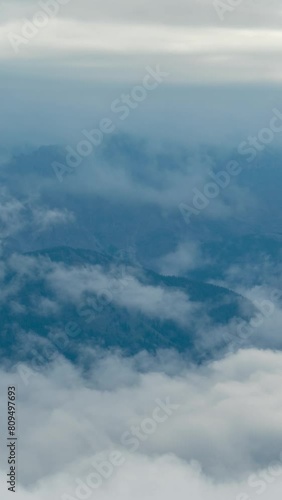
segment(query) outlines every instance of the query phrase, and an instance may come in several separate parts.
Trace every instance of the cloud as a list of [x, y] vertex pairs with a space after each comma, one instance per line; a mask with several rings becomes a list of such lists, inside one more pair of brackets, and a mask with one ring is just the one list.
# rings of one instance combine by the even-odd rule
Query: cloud
[[[43, 58], [51, 64], [53, 73], [58, 65], [66, 69], [77, 68], [86, 75], [91, 71], [92, 78], [97, 81], [97, 66], [99, 70], [99, 79], [105, 78], [108, 82], [114, 74], [117, 78], [117, 67], [121, 68], [124, 80], [136, 78], [136, 63], [139, 70], [148, 64], [159, 63], [164, 64], [171, 75], [171, 83], [198, 83], [203, 81], [212, 83], [235, 82], [281, 82], [281, 74], [278, 63], [279, 61], [281, 5], [276, 0], [265, 6], [261, 0], [259, 4], [242, 0], [236, 8], [228, 7], [222, 22], [212, 2], [207, 0], [186, 2], [179, 0], [172, 7], [169, 1], [158, 3], [154, 6], [135, 0], [134, 7], [125, 0], [115, 7], [109, 0], [102, 5], [95, 5], [90, 1], [85, 1], [79, 5], [71, 1], [62, 6], [57, 3], [58, 9], [57, 16], [47, 15], [47, 23], [42, 27], [36, 26], [36, 19], [33, 27], [26, 28], [27, 22], [31, 22], [38, 11], [42, 10], [37, 2], [13, 3], [13, 8], [5, 3], [1, 28], [0, 59], [8, 61], [31, 61], [32, 65]], [[28, 36], [21, 42], [10, 42], [18, 36], [23, 36], [26, 32]], [[267, 65], [270, 71], [264, 71]]]
[[[282, 450], [281, 433], [281, 403], [282, 353], [252, 349], [241, 351], [224, 359], [202, 367], [186, 366], [176, 358], [166, 358], [166, 362], [146, 361], [153, 367], [145, 372], [136, 368], [143, 361], [139, 358], [125, 359], [105, 354], [102, 358], [93, 353], [92, 371], [82, 377], [80, 370], [61, 360], [51, 365], [42, 372], [30, 375], [27, 387], [18, 375], [1, 371], [1, 391], [5, 391], [8, 385], [16, 383], [18, 392], [18, 415], [20, 444], [18, 452], [19, 470], [19, 499], [28, 493], [30, 498], [44, 499], [51, 495], [59, 498], [64, 494], [74, 494], [77, 485], [76, 478], [86, 479], [93, 470], [93, 460], [107, 460], [112, 450], [119, 450], [125, 460], [95, 492], [97, 499], [140, 497], [154, 495], [155, 499], [170, 498], [170, 493], [177, 483], [179, 499], [192, 495], [196, 499], [207, 500], [211, 498], [235, 498], [241, 491], [256, 499], [258, 488], [248, 484], [249, 474], [258, 474], [272, 463], [279, 462]], [[121, 441], [123, 434], [139, 426], [152, 414], [158, 400], [167, 400], [178, 407], [165, 422], [159, 425], [153, 434], [140, 433], [143, 437], [137, 450], [133, 451], [133, 442]], [[277, 498], [281, 477], [268, 474], [269, 482], [264, 478], [266, 498]], [[2, 455], [0, 462], [2, 473], [6, 470], [6, 460]], [[56, 443], [56, 454], [49, 442]], [[0, 403], [4, 412], [4, 397]]]
[[[126, 20], [128, 23], [155, 24], [159, 22], [164, 25], [169, 24], [183, 26], [205, 26], [209, 25], [220, 26], [221, 24], [213, 5], [209, 0], [177, 0], [172, 7], [170, 0], [156, 1], [153, 6], [148, 1], [134, 0], [134, 10], [129, 0], [121, 0], [118, 6], [107, 0], [102, 4], [95, 4], [90, 0], [85, 0], [80, 4], [65, 0], [62, 4], [58, 16], [74, 20], [91, 21], [97, 20], [109, 22], [118, 20], [118, 22]], [[237, 8], [226, 10], [225, 25], [262, 26], [279, 26], [279, 18], [281, 14], [281, 5], [279, 0], [271, 0], [266, 6], [261, 0], [250, 2], [241, 0], [235, 3]], [[12, 0], [3, 4], [3, 20], [10, 20], [31, 15], [38, 10], [39, 4], [37, 0]]]
[[[186, 27], [156, 24], [153, 29], [151, 24], [144, 25], [80, 22], [76, 20], [50, 20], [49, 26], [41, 30], [34, 28], [38, 33], [33, 39], [12, 45], [10, 39], [21, 33], [25, 25], [22, 21], [1, 27], [0, 57], [3, 61], [24, 60], [34, 62], [43, 56], [53, 68], [59, 63], [67, 69], [70, 65], [73, 69], [78, 67], [86, 75], [92, 67], [92, 78], [97, 81], [94, 70], [99, 66], [99, 80], [109, 74], [114, 75], [116, 71], [113, 58], [117, 58], [116, 64], [122, 65], [127, 58], [126, 67], [129, 69], [132, 62], [131, 71], [124, 73], [125, 81], [136, 79], [138, 72], [136, 65], [137, 60], [139, 70], [145, 71], [146, 63], [153, 64], [159, 63], [170, 74], [169, 83], [198, 83], [204, 79], [210, 83], [281, 82], [281, 73], [275, 65], [278, 61], [282, 35], [278, 29], [230, 29], [223, 27]], [[271, 62], [272, 71], [266, 74], [263, 69]], [[106, 67], [101, 60], [101, 56], [109, 61]], [[88, 58], [91, 53], [92, 63]], [[93, 63], [93, 57], [98, 61]]]
[[49, 228], [57, 225], [73, 223], [75, 219], [74, 215], [67, 210], [61, 210], [54, 208], [50, 209], [46, 208], [45, 211], [42, 207], [34, 210], [34, 221], [37, 226], [39, 231], [43, 231]]
[[197, 304], [190, 302], [187, 294], [179, 290], [171, 290], [167, 288], [148, 284], [141, 277], [135, 276], [136, 270], [129, 268], [125, 270], [117, 267], [107, 271], [100, 266], [83, 265], [69, 266], [62, 264], [53, 263], [48, 259], [42, 257], [22, 256], [14, 254], [8, 261], [8, 268], [16, 273], [14, 280], [3, 288], [1, 295], [3, 301], [18, 293], [25, 282], [32, 282], [42, 280], [46, 287], [53, 292], [53, 299], [45, 302], [39, 299], [45, 311], [57, 309], [59, 304], [73, 304], [77, 307], [81, 305], [87, 295], [92, 294], [102, 298], [107, 303], [112, 303], [132, 311], [140, 312], [149, 317], [164, 320], [173, 320], [183, 326], [187, 324], [197, 309]]
[[179, 243], [175, 251], [168, 254], [164, 256], [160, 259], [159, 267], [161, 274], [166, 275], [182, 276], [189, 270], [197, 268], [202, 261], [201, 256], [201, 252], [198, 243], [193, 241], [189, 242]]
[[75, 220], [74, 214], [67, 209], [61, 209], [54, 207], [50, 208], [42, 203], [40, 199], [40, 195], [32, 196], [31, 191], [13, 194], [8, 187], [13, 185], [13, 181], [5, 179], [4, 185], [0, 190], [0, 251], [2, 255], [9, 247], [21, 249], [21, 241], [25, 239], [27, 232], [29, 235], [29, 241], [34, 241], [43, 235], [57, 227], [73, 224]]
[[11, 195], [6, 187], [2, 187], [0, 193], [0, 201], [1, 205], [0, 210], [0, 218], [1, 230], [0, 235], [1, 239], [17, 233], [20, 229], [23, 222], [22, 215], [24, 208], [21, 202]]
[[[196, 210], [194, 203], [195, 197], [202, 207], [203, 202], [195, 191], [205, 198], [203, 194], [213, 181], [212, 174], [218, 171], [214, 164], [218, 161], [216, 153], [209, 155], [199, 147], [190, 152], [188, 148], [183, 151], [176, 145], [167, 148], [163, 145], [154, 147], [145, 141], [140, 141], [127, 135], [119, 134], [105, 140], [101, 149], [95, 148], [92, 156], [84, 159], [80, 166], [72, 171], [74, 175], [64, 174], [63, 180], [73, 194], [81, 194], [93, 195], [117, 203], [134, 207], [141, 204], [153, 208], [162, 209], [168, 213], [177, 213], [182, 220], [179, 206], [182, 204], [191, 205], [199, 219], [203, 217], [218, 220], [223, 220], [236, 215], [245, 216], [247, 212], [255, 209], [257, 201], [249, 186], [244, 186], [239, 175], [231, 178], [230, 182], [224, 189], [217, 187], [218, 191], [216, 196], [208, 194], [207, 202], [202, 210]], [[192, 214], [192, 219], [198, 218]], [[240, 164], [242, 170], [243, 160]]]

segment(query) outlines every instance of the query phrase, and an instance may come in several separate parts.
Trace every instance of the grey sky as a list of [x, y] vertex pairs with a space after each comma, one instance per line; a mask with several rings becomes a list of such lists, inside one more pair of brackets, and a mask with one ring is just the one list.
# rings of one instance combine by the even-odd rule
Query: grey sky
[[267, 4], [261, 0], [226, 1], [225, 5], [238, 3], [236, 7], [228, 6], [226, 10], [217, 12], [214, 3], [219, 0], [185, 0], [153, 2], [137, 0], [130, 2], [126, 0], [116, 3], [107, 0], [102, 2], [63, 0], [67, 4], [58, 6], [56, 16], [48, 19], [44, 27], [35, 29], [36, 34], [27, 41], [18, 45], [19, 50], [16, 54], [7, 36], [24, 34], [26, 20], [32, 20], [47, 0], [41, 2], [3, 2], [0, 49], [0, 59], [9, 63], [12, 67], [25, 61], [35, 65], [42, 60], [53, 67], [54, 72], [58, 66], [83, 72], [92, 69], [91, 78], [97, 80], [97, 69], [100, 78], [120, 80], [120, 71], [128, 77], [135, 75], [138, 68], [144, 67], [144, 58], [147, 63], [164, 62], [171, 75], [171, 82], [191, 83], [208, 82], [279, 82], [282, 77], [282, 72], [279, 65], [282, 36], [280, 29], [281, 21], [281, 4], [277, 1], [271, 1]]

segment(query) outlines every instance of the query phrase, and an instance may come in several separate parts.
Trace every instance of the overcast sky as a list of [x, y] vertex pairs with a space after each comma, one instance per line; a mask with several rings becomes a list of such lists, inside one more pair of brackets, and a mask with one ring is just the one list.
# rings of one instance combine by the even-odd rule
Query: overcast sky
[[[280, 28], [282, 8], [279, 0], [271, 0], [267, 3], [262, 0], [245, 0], [229, 2], [238, 5], [234, 7], [220, 8], [218, 1], [206, 0], [177, 0], [173, 2], [166, 0], [154, 2], [137, 0], [133, 2], [123, 0], [116, 3], [109, 0], [101, 2], [86, 0], [70, 0], [59, 6], [57, 15], [44, 26], [38, 30], [38, 34], [26, 44], [21, 43], [18, 56], [14, 51], [7, 36], [12, 33], [21, 34], [26, 19], [32, 20], [42, 8], [38, 1], [2, 1], [0, 55], [1, 59], [13, 66], [26, 60], [35, 64], [43, 59], [55, 67], [58, 64], [90, 72], [93, 79], [99, 68], [99, 77], [115, 74], [116, 79], [132, 75], [134, 68], [142, 66], [145, 56], [148, 61], [165, 61], [173, 82], [239, 82], [260, 81], [279, 82], [282, 77], [280, 62], [280, 51], [282, 36]], [[43, 4], [48, 0], [42, 0]]]
[[[119, 129], [145, 135], [165, 137], [181, 141], [200, 141], [243, 140], [242, 135], [253, 131], [254, 127], [264, 127], [273, 107], [279, 107], [281, 101], [279, 84], [282, 78], [280, 48], [282, 44], [281, 23], [281, 3], [277, 0], [228, 0], [226, 8], [220, 8], [220, 2], [209, 0], [165, 0], [152, 2], [148, 0], [122, 1], [61, 0], [53, 2], [28, 0], [11, 0], [1, 2], [0, 42], [2, 119], [0, 131], [5, 147], [21, 147], [27, 143], [32, 145], [66, 143], [79, 140], [79, 134], [84, 127], [94, 126], [99, 119], [107, 115], [113, 100], [142, 82], [148, 67], [158, 68], [167, 74], [160, 85], [130, 116], [125, 122], [119, 122]], [[43, 5], [48, 12], [52, 3], [55, 15], [44, 13]]]

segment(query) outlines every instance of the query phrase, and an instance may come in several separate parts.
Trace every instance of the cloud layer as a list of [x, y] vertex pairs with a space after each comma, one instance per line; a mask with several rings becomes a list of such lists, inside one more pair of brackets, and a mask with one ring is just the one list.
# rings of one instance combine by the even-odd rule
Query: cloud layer
[[[92, 65], [92, 78], [95, 78], [96, 70], [99, 66], [99, 77], [109, 78], [109, 72], [117, 75], [116, 67], [131, 69], [131, 76], [136, 73], [136, 66], [141, 67], [145, 57], [148, 63], [156, 62], [163, 63], [162, 54], [165, 54], [166, 69], [170, 71], [172, 82], [199, 82], [204, 80], [211, 82], [244, 82], [257, 81], [280, 82], [282, 75], [278, 65], [280, 41], [279, 22], [281, 18], [281, 6], [276, 0], [265, 6], [262, 1], [256, 2], [243, 1], [234, 3], [214, 1], [179, 0], [173, 5], [168, 1], [154, 4], [154, 7], [138, 0], [134, 1], [134, 7], [125, 0], [116, 6], [109, 2], [93, 6], [93, 2], [85, 1], [79, 4], [72, 1], [56, 3], [55, 16], [47, 13], [37, 1], [21, 3], [4, 4], [3, 21], [1, 28], [2, 40], [0, 46], [0, 57], [7, 61], [38, 60], [44, 56], [55, 68], [57, 60], [66, 67], [70, 65], [84, 71]], [[34, 27], [26, 27], [26, 22], [35, 19]], [[36, 16], [38, 12], [43, 12], [43, 21], [42, 16], [37, 20]], [[110, 55], [115, 57], [111, 57], [105, 67], [105, 59]], [[21, 43], [16, 36], [24, 36]], [[217, 3], [225, 6], [216, 8]]]
[[[73, 495], [78, 484], [75, 477], [84, 481], [95, 470], [93, 463], [102, 464], [114, 450], [119, 451], [124, 460], [99, 487], [91, 490], [99, 500], [104, 498], [153, 496], [154, 500], [169, 498], [169, 492], [178, 485], [178, 499], [190, 494], [196, 499], [223, 498], [236, 498], [242, 491], [254, 499], [262, 489], [265, 494], [262, 498], [278, 498], [278, 491], [281, 486], [281, 461], [282, 457], [281, 424], [282, 403], [281, 396], [282, 354], [269, 351], [246, 350], [201, 368], [186, 366], [175, 357], [160, 357], [158, 362], [143, 356], [129, 360], [107, 355], [99, 359], [93, 352], [93, 368], [86, 378], [76, 369], [63, 361], [50, 365], [44, 373], [26, 372], [21, 365], [16, 374], [6, 373], [2, 368], [1, 383], [3, 392], [7, 384], [16, 383], [18, 390], [20, 487], [18, 495], [20, 499], [31, 498], [44, 499], [51, 495], [61, 498], [63, 494]], [[167, 418], [155, 425], [153, 433], [148, 421], [158, 406], [164, 407], [166, 402], [171, 406]], [[267, 470], [276, 463], [276, 476], [269, 472], [264, 480], [260, 471]], [[1, 470], [5, 472], [5, 458], [1, 457]], [[31, 415], [37, 415], [31, 427]], [[166, 413], [158, 411], [159, 418]], [[51, 444], [56, 445], [56, 454]], [[251, 474], [258, 475], [250, 479]]]

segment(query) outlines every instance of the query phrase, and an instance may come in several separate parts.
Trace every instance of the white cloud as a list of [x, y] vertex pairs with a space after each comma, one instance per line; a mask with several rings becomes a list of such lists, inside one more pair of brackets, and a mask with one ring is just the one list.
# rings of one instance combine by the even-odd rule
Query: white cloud
[[[11, 193], [8, 187], [2, 187], [0, 190], [0, 255], [5, 249], [5, 247], [12, 243], [18, 251], [21, 247], [21, 240], [26, 238], [27, 232], [29, 236], [29, 241], [36, 239], [45, 232], [59, 226], [71, 224], [75, 221], [75, 217], [73, 213], [66, 209], [59, 209], [55, 207], [50, 208], [41, 204], [39, 196], [35, 197], [30, 195], [23, 200], [23, 195], [15, 195]], [[10, 182], [6, 182], [7, 186], [10, 185]]]
[[45, 277], [46, 281], [57, 296], [59, 300], [71, 301], [77, 304], [80, 303], [85, 293], [92, 293], [106, 297], [107, 301], [132, 310], [139, 311], [148, 316], [158, 318], [165, 320], [173, 320], [185, 326], [195, 311], [197, 306], [189, 301], [188, 295], [181, 291], [175, 290], [170, 290], [160, 286], [155, 286], [144, 283], [128, 271], [119, 277], [115, 277], [110, 273], [97, 266], [89, 266], [72, 268], [68, 268], [62, 265], [55, 265]]
[[[62, 361], [31, 377], [27, 387], [17, 375], [1, 371], [0, 383], [2, 394], [10, 384], [17, 383], [18, 392], [19, 478], [19, 497], [39, 500], [74, 492], [76, 485], [75, 478], [85, 479], [93, 469], [92, 462], [99, 454], [104, 460], [113, 449], [119, 450], [127, 460], [93, 493], [98, 500], [116, 498], [151, 498], [155, 500], [169, 498], [177, 485], [177, 494], [179, 499], [191, 496], [196, 500], [233, 499], [242, 492], [246, 492], [248, 500], [257, 498], [258, 488], [247, 484], [249, 475], [268, 468], [271, 463], [278, 461], [281, 453], [282, 409], [281, 387], [282, 375], [282, 354], [269, 351], [247, 350], [206, 366], [177, 368], [177, 359], [159, 365], [155, 360], [151, 370], [145, 373], [135, 371], [137, 360], [122, 360], [109, 356], [104, 359], [93, 358], [93, 371], [85, 380], [77, 369]], [[138, 451], [133, 452], [131, 445], [121, 445], [121, 436], [133, 426], [137, 426], [152, 413], [158, 399], [168, 398], [180, 407], [151, 435], [144, 435]], [[271, 484], [264, 479], [265, 493], [261, 498], [278, 498], [282, 475], [275, 477], [269, 475]], [[3, 475], [6, 468], [6, 459], [1, 455], [0, 465]], [[2, 414], [7, 406], [1, 398]], [[171, 369], [176, 375], [167, 375]]]
[[7, 188], [2, 187], [0, 191], [0, 239], [5, 238], [18, 232], [23, 224], [23, 214], [24, 208], [23, 204], [10, 194]]
[[[185, 3], [179, 0], [179, 5], [156, 5], [153, 11], [151, 5], [147, 10], [136, 1], [134, 10], [126, 2], [118, 5], [116, 16], [114, 5], [107, 9], [106, 5], [93, 8], [92, 2], [84, 2], [83, 9], [72, 2], [61, 9], [58, 18], [49, 18], [48, 24], [43, 28], [35, 28], [35, 34], [18, 46], [19, 50], [16, 55], [8, 36], [25, 33], [25, 23], [22, 16], [23, 9], [14, 12], [0, 28], [1, 39], [0, 48], [0, 59], [20, 61], [30, 60], [34, 63], [42, 59], [51, 60], [53, 65], [58, 61], [66, 67], [78, 67], [86, 72], [92, 67], [92, 78], [97, 79], [97, 67], [99, 67], [99, 79], [109, 76], [109, 72], [118, 76], [117, 67], [126, 66], [130, 71], [123, 71], [124, 80], [136, 78], [139, 70], [148, 64], [160, 62], [171, 75], [170, 82], [201, 82], [204, 78], [206, 82], [247, 82], [262, 81], [277, 82], [282, 80], [282, 73], [278, 64], [282, 37], [277, 19], [281, 19], [281, 8], [278, 3], [267, 8], [255, 6], [246, 1], [226, 17], [226, 22], [220, 23], [211, 1], [200, 2], [192, 1]], [[26, 14], [25, 19], [31, 20], [37, 11], [30, 6], [25, 9]], [[105, 64], [105, 59], [110, 55], [115, 58]]]
[[189, 242], [179, 243], [175, 251], [172, 252], [159, 259], [159, 267], [161, 274], [166, 275], [175, 275], [173, 276], [184, 275], [188, 271], [197, 268], [202, 262], [201, 255], [201, 251], [198, 243], [193, 241]]
[[46, 208], [44, 209], [40, 207], [35, 209], [33, 214], [34, 218], [34, 222], [38, 228], [39, 232], [44, 231], [49, 228], [57, 225], [66, 224], [74, 222], [75, 218], [74, 214], [65, 209], [61, 210], [54, 208], [50, 209]]
[[[84, 0], [80, 3], [65, 0], [62, 4], [59, 13], [59, 17], [87, 21], [92, 21], [96, 20], [108, 22], [125, 20], [129, 23], [152, 24], [158, 23], [191, 26], [221, 25], [213, 4], [210, 0], [176, 0], [173, 4], [168, 0], [157, 1], [151, 4], [149, 0], [136, 0], [132, 3], [128, 0], [121, 0], [117, 5], [110, 0], [106, 0], [102, 3], [95, 3], [91, 0]], [[277, 0], [270, 0], [267, 5], [261, 0], [253, 1], [237, 1], [237, 7], [225, 15], [225, 24], [230, 25], [257, 26], [279, 26], [279, 19], [281, 15], [281, 3]], [[11, 0], [3, 2], [3, 20], [12, 20], [16, 18], [31, 17], [39, 8], [39, 0]], [[236, 4], [235, 0], [224, 4], [232, 3]]]

